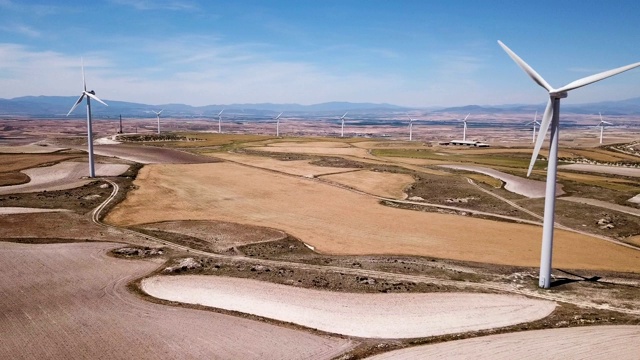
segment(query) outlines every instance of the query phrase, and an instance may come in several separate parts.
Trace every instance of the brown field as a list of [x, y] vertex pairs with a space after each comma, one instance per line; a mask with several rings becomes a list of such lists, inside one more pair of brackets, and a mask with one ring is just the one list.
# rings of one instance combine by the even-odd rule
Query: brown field
[[289, 142], [285, 141], [279, 142], [272, 142], [267, 145], [273, 147], [285, 147], [289, 148], [292, 147], [297, 148], [301, 147], [306, 148], [348, 148], [353, 147], [347, 143], [343, 142], [329, 141], [306, 141], [302, 140], [297, 142]]
[[322, 176], [319, 178], [344, 185], [367, 193], [382, 197], [397, 199], [402, 199], [406, 198], [405, 188], [414, 182], [414, 178], [410, 175], [393, 173], [378, 172], [365, 170], [356, 171]]
[[209, 221], [168, 221], [158, 223], [146, 224], [137, 227], [147, 230], [156, 231], [163, 231], [168, 233], [186, 235], [204, 241], [198, 245], [209, 251], [216, 253], [228, 251], [232, 248], [249, 244], [255, 244], [265, 242], [281, 240], [287, 237], [287, 234], [279, 230], [261, 227], [242, 225], [236, 223]]
[[33, 144], [22, 145], [16, 146], [0, 146], [0, 153], [9, 153], [14, 154], [18, 153], [29, 154], [40, 154], [56, 152], [67, 149], [60, 147], [52, 146], [46, 143], [35, 143]]
[[506, 334], [494, 335], [430, 345], [426, 345], [389, 352], [368, 358], [372, 360], [431, 359], [484, 359], [488, 360], [505, 359], [561, 359], [636, 360], [640, 357], [638, 353], [638, 344], [640, 344], [640, 326], [592, 326], [586, 327], [540, 330]]
[[40, 359], [178, 359], [190, 358], [259, 359], [331, 359], [351, 348], [354, 344], [349, 340], [315, 334], [239, 317], [192, 309], [170, 307], [145, 301], [129, 291], [126, 286], [129, 281], [153, 271], [159, 264], [152, 260], [124, 260], [107, 256], [106, 251], [118, 245], [106, 243], [45, 244], [37, 245], [0, 242], [0, 297], [0, 332], [2, 336], [0, 358], [7, 359], [25, 358]]
[[2, 227], [1, 239], [66, 239], [80, 241], [96, 240], [97, 241], [123, 242], [138, 244], [142, 241], [139, 236], [132, 236], [131, 234], [115, 229], [102, 227], [93, 223], [89, 217], [65, 211], [66, 212], [52, 212], [44, 214], [34, 213], [29, 213], [0, 215], [0, 223]]
[[[427, 213], [397, 209], [379, 205], [374, 198], [323, 184], [313, 180], [293, 177], [228, 163], [193, 165], [154, 165], [143, 168], [135, 183], [139, 188], [109, 214], [106, 221], [120, 225], [131, 225], [162, 221], [194, 219], [227, 221], [276, 228], [284, 231], [314, 246], [320, 252], [336, 254], [407, 254], [511, 265], [536, 266], [538, 262], [541, 227], [491, 221], [445, 214]], [[561, 268], [575, 268], [635, 272], [640, 272], [640, 252], [584, 235], [557, 230], [554, 254], [554, 266]]]
[[354, 168], [350, 168], [319, 166], [310, 164], [310, 160], [297, 160], [283, 161], [268, 157], [262, 156], [255, 156], [243, 154], [227, 153], [214, 153], [210, 156], [230, 161], [257, 167], [281, 172], [293, 175], [304, 176], [316, 176], [328, 174], [352, 171], [358, 169]]
[[147, 146], [124, 144], [116, 145], [102, 145], [94, 147], [94, 153], [98, 155], [120, 158], [145, 164], [154, 163], [201, 163], [214, 162], [215, 159], [208, 157], [171, 149], [167, 149]]
[[251, 147], [249, 148], [252, 150], [267, 152], [284, 153], [309, 154], [316, 155], [345, 155], [366, 158], [372, 158], [365, 149], [363, 149], [352, 147], [309, 147], [297, 145], [293, 146], [289, 146], [285, 147], [281, 146]]
[[63, 161], [75, 158], [84, 157], [80, 154], [0, 154], [0, 173], [16, 172], [22, 170], [40, 166], [51, 165]]

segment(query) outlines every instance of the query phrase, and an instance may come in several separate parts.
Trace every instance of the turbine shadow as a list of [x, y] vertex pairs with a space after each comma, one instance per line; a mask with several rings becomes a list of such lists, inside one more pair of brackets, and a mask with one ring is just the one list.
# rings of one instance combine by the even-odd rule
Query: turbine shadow
[[571, 283], [582, 282], [591, 282], [605, 284], [613, 284], [611, 283], [598, 281], [603, 277], [599, 276], [585, 277], [565, 270], [557, 269], [557, 271], [561, 272], [574, 277], [575, 278], [570, 278], [564, 277], [560, 278], [556, 278], [556, 280], [552, 281], [550, 287], [555, 287]]

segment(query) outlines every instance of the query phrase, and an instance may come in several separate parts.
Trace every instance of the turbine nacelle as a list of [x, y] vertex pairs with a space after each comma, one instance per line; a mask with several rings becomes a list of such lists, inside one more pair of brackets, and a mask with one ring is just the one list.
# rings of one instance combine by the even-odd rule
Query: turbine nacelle
[[566, 91], [563, 91], [559, 92], [550, 92], [549, 94], [551, 98], [555, 98], [560, 99], [565, 98], [569, 95], [568, 94]]
[[499, 44], [503, 49], [522, 70], [535, 82], [546, 90], [550, 97], [548, 102], [541, 122], [540, 129], [535, 145], [527, 175], [530, 175], [545, 138], [547, 131], [549, 130], [554, 112], [555, 103], [560, 101], [561, 98], [566, 98], [569, 91], [582, 87], [640, 66], [640, 62], [621, 67], [596, 74], [579, 79], [557, 89], [553, 87], [529, 65], [498, 39]]

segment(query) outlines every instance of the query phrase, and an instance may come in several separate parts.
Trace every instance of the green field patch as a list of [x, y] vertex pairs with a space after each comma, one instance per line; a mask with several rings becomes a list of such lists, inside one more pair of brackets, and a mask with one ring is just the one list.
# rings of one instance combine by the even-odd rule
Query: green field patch
[[[436, 151], [429, 149], [372, 149], [372, 154], [376, 156], [385, 157], [393, 157], [412, 158], [433, 160], [451, 163], [464, 163], [515, 168], [528, 168], [530, 160], [530, 155], [522, 153], [479, 154], [474, 154], [470, 152], [462, 154], [458, 153], [449, 153], [441, 151]], [[533, 169], [542, 169], [546, 166], [546, 162], [537, 161]]]

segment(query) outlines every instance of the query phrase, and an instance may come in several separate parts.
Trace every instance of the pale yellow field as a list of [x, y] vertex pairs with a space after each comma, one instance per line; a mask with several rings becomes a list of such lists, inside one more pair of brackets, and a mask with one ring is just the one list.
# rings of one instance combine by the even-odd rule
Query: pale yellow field
[[398, 199], [402, 199], [406, 198], [405, 188], [414, 182], [414, 178], [407, 174], [386, 173], [364, 170], [344, 173], [321, 176], [321, 178], [334, 182], [371, 194], [383, 197]]
[[305, 176], [311, 175], [316, 176], [324, 174], [329, 174], [357, 170], [354, 168], [345, 168], [318, 166], [310, 164], [308, 160], [300, 160], [284, 161], [262, 156], [253, 156], [244, 154], [224, 153], [215, 153], [210, 156], [230, 161], [285, 173], [294, 175]]
[[[457, 216], [397, 209], [380, 205], [375, 198], [335, 187], [312, 179], [298, 178], [230, 163], [186, 165], [148, 165], [141, 170], [135, 183], [138, 187], [108, 215], [106, 222], [122, 225], [129, 225], [161, 221], [186, 219], [217, 220], [265, 226], [282, 230], [312, 245], [320, 252], [336, 254], [411, 254], [499, 264], [538, 266], [542, 228], [536, 226], [508, 223]], [[554, 266], [567, 269], [577, 268], [640, 272], [640, 252], [584, 235], [557, 230], [554, 251]]]

